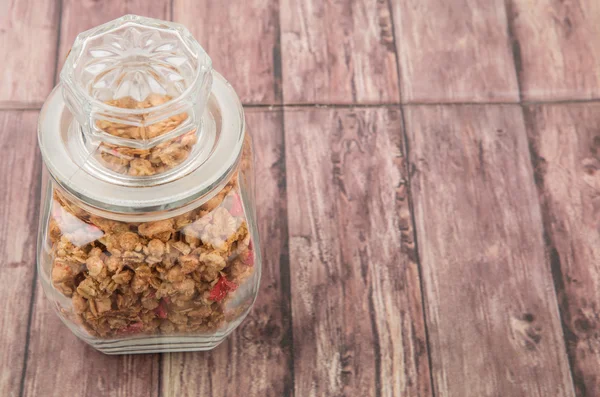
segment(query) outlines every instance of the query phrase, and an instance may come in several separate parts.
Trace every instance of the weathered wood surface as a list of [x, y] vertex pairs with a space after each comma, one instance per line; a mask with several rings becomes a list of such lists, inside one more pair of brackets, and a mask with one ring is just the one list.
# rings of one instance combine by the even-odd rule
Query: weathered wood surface
[[281, 0], [281, 59], [282, 63], [284, 99], [285, 103], [380, 103], [399, 102], [399, 93], [397, 79], [397, 67], [391, 19], [387, 0], [370, 1], [362, 0], [323, 1], [319, 0]]
[[[548, 1], [508, 0], [407, 0], [349, 1], [253, 0], [246, 2], [108, 0], [0, 0], [0, 47], [5, 58], [0, 77], [0, 237], [0, 297], [6, 304], [0, 318], [0, 395], [5, 396], [321, 396], [600, 396], [598, 314], [599, 301], [597, 199], [598, 104], [525, 106], [526, 130], [520, 106], [404, 106], [408, 146], [402, 146], [402, 113], [395, 103], [515, 102], [524, 101], [586, 100], [599, 97], [600, 4], [592, 0]], [[229, 79], [245, 104], [308, 104], [249, 110], [248, 121], [257, 149], [258, 209], [265, 259], [260, 297], [248, 318], [221, 347], [209, 353], [108, 357], [97, 353], [73, 336], [54, 314], [34, 276], [41, 161], [35, 146], [36, 111], [4, 110], [10, 108], [40, 108], [77, 33], [130, 12], [185, 23], [213, 58], [215, 69]], [[334, 108], [317, 108], [313, 104], [335, 104]]]
[[35, 108], [40, 106], [53, 87], [53, 76], [56, 66], [55, 60], [57, 43], [59, 12], [58, 2], [54, 0], [0, 0], [0, 50], [3, 60], [0, 70], [0, 108]]
[[101, 353], [88, 346], [68, 330], [55, 313], [51, 302], [46, 298], [38, 281], [36, 287], [29, 341], [28, 357], [22, 396], [38, 397], [87, 396], [101, 396], [108, 395], [118, 397], [145, 396], [157, 396], [159, 392], [159, 354], [110, 356]]
[[273, 0], [221, 1], [203, 0], [173, 0], [174, 21], [184, 24], [205, 49], [213, 60], [213, 67], [232, 84], [241, 100], [244, 104], [276, 104], [281, 102], [281, 66], [279, 42], [279, 1]]
[[520, 0], [508, 0], [508, 15], [513, 37], [515, 52], [518, 56], [517, 63], [521, 84], [523, 99], [531, 101], [580, 99], [600, 98], [600, 92], [600, 33], [600, 3], [596, 0], [542, 1]]
[[412, 227], [407, 199], [404, 160], [402, 155], [401, 114], [398, 108], [380, 109], [322, 109], [287, 111], [285, 115], [286, 162], [290, 243], [290, 262], [293, 323], [295, 396], [431, 396], [426, 340]]
[[287, 227], [285, 159], [283, 136], [283, 112], [279, 110], [251, 110], [246, 114], [249, 131], [253, 138], [256, 162], [257, 210], [263, 257], [263, 264], [260, 293], [252, 311], [239, 328], [221, 345], [213, 351], [205, 353], [175, 353], [164, 355], [162, 377], [162, 396], [178, 396], [260, 397], [278, 397], [291, 395], [293, 387], [291, 324]]
[[[26, 396], [57, 396], [66, 394], [76, 396], [94, 396], [99, 395], [130, 396], [135, 395], [156, 396], [159, 392], [160, 355], [110, 357], [97, 352], [80, 341], [69, 332], [54, 313], [51, 305], [38, 285], [35, 294], [30, 331], [28, 356], [23, 393]], [[127, 2], [115, 1], [103, 2], [85, 1], [81, 2], [68, 0], [63, 3], [62, 12], [62, 22], [59, 52], [59, 62], [60, 68], [76, 36], [80, 32], [128, 13], [132, 13], [159, 18], [168, 18], [170, 10], [167, 1], [149, 3], [145, 2]], [[58, 366], [56, 371], [48, 371], [54, 366]], [[59, 366], [55, 363], [74, 363]]]
[[77, 35], [82, 32], [127, 14], [134, 14], [149, 17], [169, 20], [171, 17], [171, 0], [154, 0], [150, 1], [138, 0], [104, 0], [100, 1], [94, 0], [62, 0], [61, 28], [59, 48], [58, 68], [57, 73], [59, 73], [66, 58]]
[[[0, 313], [0, 395], [10, 397], [19, 395], [26, 352], [29, 315], [35, 268], [35, 251], [39, 197], [39, 186], [41, 159], [37, 156], [36, 141], [36, 132], [37, 111], [0, 111], [0, 178], [0, 279], [2, 283], [0, 289], [0, 300], [3, 304]], [[20, 139], [13, 139], [17, 131]]]
[[429, 103], [462, 102], [492, 102], [515, 101], [519, 100], [519, 93], [514, 64], [508, 37], [504, 0], [396, 0], [392, 3], [400, 68], [403, 102], [425, 102]]
[[600, 267], [600, 236], [598, 232], [600, 224], [600, 181], [598, 173], [600, 169], [600, 104], [578, 104], [565, 106], [537, 106], [529, 108], [526, 115], [540, 197], [544, 214], [548, 247], [567, 339], [567, 346], [577, 393], [579, 397], [600, 395], [600, 337], [598, 331], [600, 324]]
[[435, 392], [441, 396], [503, 396], [522, 397], [570, 396], [574, 395], [548, 259], [545, 255], [541, 215], [534, 184], [521, 108], [517, 106], [436, 106], [407, 108], [406, 117], [412, 171], [411, 186], [422, 275]]

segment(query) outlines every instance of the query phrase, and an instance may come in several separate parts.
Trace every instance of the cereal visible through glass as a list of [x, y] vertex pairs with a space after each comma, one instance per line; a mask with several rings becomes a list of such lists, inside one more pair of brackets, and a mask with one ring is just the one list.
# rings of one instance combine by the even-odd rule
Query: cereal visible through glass
[[[118, 173], [134, 176], [149, 176], [162, 173], [175, 167], [187, 159], [197, 141], [196, 128], [170, 140], [158, 144], [148, 149], [136, 148], [103, 142], [99, 145], [98, 152], [101, 163], [110, 169]], [[185, 113], [180, 113], [147, 126], [138, 126], [105, 120], [96, 120], [96, 127], [102, 131], [116, 137], [132, 140], [147, 140], [159, 137], [172, 131], [181, 125], [189, 116]], [[121, 108], [138, 109], [150, 108], [167, 102], [172, 98], [152, 93], [145, 101], [137, 101], [130, 97], [105, 102], [109, 105]], [[139, 121], [143, 121], [145, 115], [141, 114]]]
[[226, 303], [240, 285], [250, 276], [254, 269], [254, 252], [238, 187], [237, 171], [229, 183], [209, 201], [195, 209], [174, 217], [156, 221], [139, 223], [126, 223], [94, 215], [80, 207], [58, 188], [54, 188], [48, 235], [52, 258], [52, 285], [72, 301], [73, 310], [79, 321], [91, 334], [101, 337], [113, 337], [125, 334], [171, 334], [217, 330], [227, 318]]
[[258, 293], [261, 269], [260, 246], [255, 212], [252, 146], [246, 127], [243, 107], [232, 86], [212, 66], [212, 60], [186, 28], [179, 24], [131, 15], [127, 15], [82, 33], [77, 37], [60, 73], [60, 84], [51, 92], [40, 113], [38, 140], [49, 184], [42, 194], [37, 265], [43, 290], [68, 328], [82, 340], [106, 354], [210, 350], [223, 341], [249, 313]]

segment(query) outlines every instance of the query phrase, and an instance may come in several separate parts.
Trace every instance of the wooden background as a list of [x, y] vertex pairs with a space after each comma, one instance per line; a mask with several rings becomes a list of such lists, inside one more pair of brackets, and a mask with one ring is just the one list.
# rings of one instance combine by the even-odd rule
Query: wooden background
[[[596, 0], [201, 0], [0, 0], [0, 303], [0, 396], [275, 396], [374, 396], [531, 397], [600, 396], [600, 2]], [[250, 316], [228, 340], [212, 352], [108, 357], [84, 345], [61, 324], [43, 295], [34, 270], [42, 161], [35, 143], [38, 111], [56, 81], [64, 58], [77, 33], [128, 12], [185, 23], [212, 56], [215, 68], [231, 81], [244, 102], [257, 154], [258, 208], [265, 261], [260, 296]]]

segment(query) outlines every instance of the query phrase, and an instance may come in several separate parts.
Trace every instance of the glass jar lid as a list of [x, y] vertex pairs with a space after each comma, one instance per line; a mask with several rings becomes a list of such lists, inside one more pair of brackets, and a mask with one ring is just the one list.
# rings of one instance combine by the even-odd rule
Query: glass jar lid
[[128, 15], [78, 35], [60, 75], [61, 81], [48, 98], [40, 114], [38, 136], [41, 153], [50, 173], [59, 185], [90, 206], [123, 214], [167, 210], [180, 207], [192, 201], [206, 197], [226, 180], [238, 161], [244, 137], [244, 119], [242, 106], [231, 85], [212, 69], [210, 57], [182, 25], [132, 15]]

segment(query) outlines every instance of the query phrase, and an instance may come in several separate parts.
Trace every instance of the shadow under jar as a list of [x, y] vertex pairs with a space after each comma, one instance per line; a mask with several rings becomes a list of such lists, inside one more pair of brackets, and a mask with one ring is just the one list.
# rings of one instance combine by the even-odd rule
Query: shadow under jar
[[79, 337], [102, 352], [110, 354], [206, 350], [214, 348], [243, 320], [256, 298], [260, 278], [261, 260], [255, 216], [252, 143], [245, 127], [243, 109], [232, 87], [212, 69], [209, 57], [183, 26], [136, 16], [126, 16], [79, 35], [61, 73], [61, 82], [48, 97], [40, 116], [38, 138], [47, 174], [38, 242], [38, 269], [42, 286], [64, 323]]

